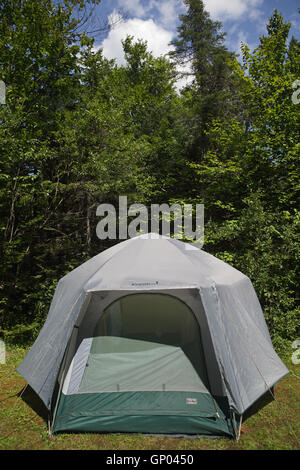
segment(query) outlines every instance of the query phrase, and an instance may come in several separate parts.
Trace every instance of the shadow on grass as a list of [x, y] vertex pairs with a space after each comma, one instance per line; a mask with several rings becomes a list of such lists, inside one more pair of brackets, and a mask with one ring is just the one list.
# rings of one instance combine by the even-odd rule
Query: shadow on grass
[[48, 415], [48, 411], [46, 407], [42, 401], [33, 389], [28, 385], [24, 391], [25, 392], [19, 391], [18, 395], [27, 405], [47, 423]]
[[274, 388], [272, 388], [271, 391], [272, 392], [268, 391], [261, 397], [244, 413], [243, 418], [243, 422], [247, 421], [250, 417], [257, 413], [269, 404], [273, 402], [274, 400]]

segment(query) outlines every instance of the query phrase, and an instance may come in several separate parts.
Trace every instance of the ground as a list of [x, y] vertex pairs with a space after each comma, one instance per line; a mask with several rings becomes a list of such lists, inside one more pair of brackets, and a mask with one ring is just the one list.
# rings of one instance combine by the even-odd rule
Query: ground
[[27, 351], [19, 348], [9, 348], [6, 355], [6, 364], [0, 364], [0, 449], [7, 450], [134, 450], [300, 450], [299, 424], [300, 420], [300, 402], [299, 398], [300, 384], [299, 380], [300, 372], [300, 365], [294, 365], [289, 358], [285, 358], [284, 362], [292, 373], [285, 377], [275, 388], [275, 400], [243, 422], [240, 440], [199, 438], [195, 439], [162, 437], [130, 434], [91, 434], [85, 433], [56, 435], [50, 438], [47, 431], [47, 425], [44, 407], [39, 399], [28, 386], [24, 392], [25, 380], [15, 371]]

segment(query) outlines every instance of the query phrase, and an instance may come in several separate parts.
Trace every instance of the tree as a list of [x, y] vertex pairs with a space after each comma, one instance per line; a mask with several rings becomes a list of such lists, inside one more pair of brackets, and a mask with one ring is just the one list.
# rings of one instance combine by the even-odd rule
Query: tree
[[299, 148], [298, 132], [300, 115], [299, 108], [292, 101], [293, 83], [299, 76], [300, 71], [299, 60], [299, 48], [294, 46], [294, 39], [288, 45], [288, 36], [291, 24], [285, 22], [281, 14], [276, 9], [267, 26], [268, 36], [262, 37], [259, 47], [251, 54], [248, 48], [244, 45], [244, 65], [240, 72], [242, 79], [242, 99], [247, 104], [249, 126], [247, 136], [247, 167], [252, 176], [253, 188], [264, 188], [268, 202], [274, 208], [280, 206], [286, 209], [297, 206], [297, 199], [299, 195], [299, 179], [297, 175]]
[[8, 0], [0, 4], [0, 76], [7, 86], [6, 105], [0, 108], [0, 149], [1, 183], [0, 200], [1, 222], [1, 286], [3, 294], [1, 302], [0, 327], [6, 330], [14, 326], [18, 332], [27, 330], [36, 331], [40, 320], [44, 314], [44, 308], [51, 296], [56, 280], [65, 270], [68, 263], [72, 264], [72, 259], [65, 248], [75, 242], [64, 230], [63, 223], [67, 202], [72, 202], [68, 186], [72, 167], [71, 150], [62, 145], [66, 115], [78, 105], [80, 82], [77, 56], [81, 41], [86, 40], [86, 35], [75, 30], [79, 23], [72, 17], [74, 8], [84, 9], [84, 4], [79, 0], [56, 2], [49, 0]]
[[222, 26], [220, 22], [212, 20], [205, 8], [202, 0], [184, 0], [187, 10], [186, 14], [180, 15], [181, 23], [177, 29], [178, 37], [170, 43], [175, 49], [169, 54], [179, 68], [183, 65], [190, 68], [194, 83], [184, 92], [188, 106], [193, 109], [192, 121], [189, 122], [192, 134], [190, 153], [190, 160], [200, 162], [210, 145], [207, 132], [213, 119], [227, 118], [233, 112], [234, 104], [234, 82], [228, 60], [233, 57], [224, 44], [225, 34], [221, 29]]
[[251, 53], [247, 46], [243, 45], [243, 64], [234, 63], [235, 74], [239, 77], [239, 99], [242, 103], [243, 111], [242, 119], [231, 119], [227, 123], [215, 121], [209, 130], [211, 149], [200, 164], [194, 165], [201, 186], [206, 188], [205, 198], [207, 218], [206, 229], [206, 248], [224, 260], [229, 261], [253, 280], [266, 316], [272, 336], [277, 346], [287, 346], [287, 340], [294, 339], [299, 331], [298, 281], [299, 277], [299, 238], [297, 234], [299, 227], [299, 141], [298, 136], [300, 107], [292, 102], [293, 83], [299, 75], [299, 48], [294, 39], [288, 44], [289, 23], [275, 10], [267, 26], [268, 35], [261, 37], [259, 46]]
[[94, 159], [99, 165], [99, 186], [102, 192], [101, 198], [115, 198], [119, 194], [129, 194], [132, 202], [144, 202], [164, 200], [177, 190], [178, 171], [184, 172], [191, 171], [186, 167], [182, 133], [179, 128], [180, 100], [174, 88], [174, 70], [172, 64], [164, 57], [155, 58], [147, 49], [147, 44], [142, 41], [135, 42], [132, 37], [127, 37], [123, 42], [126, 64], [119, 67], [104, 60], [100, 51], [96, 53], [86, 50], [83, 71], [83, 80], [85, 84], [84, 99], [78, 114], [77, 125], [82, 125], [80, 136], [87, 136], [80, 146], [87, 152], [94, 155]]

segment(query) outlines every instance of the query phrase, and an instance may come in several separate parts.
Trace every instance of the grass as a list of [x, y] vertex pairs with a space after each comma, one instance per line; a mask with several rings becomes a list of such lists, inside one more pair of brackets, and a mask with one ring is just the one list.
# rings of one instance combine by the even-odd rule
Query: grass
[[[45, 412], [43, 405], [35, 394], [29, 387], [20, 395], [26, 384], [24, 380], [15, 370], [27, 352], [25, 349], [14, 348], [7, 351], [6, 358], [6, 364], [0, 364], [0, 449], [5, 450], [169, 450], [300, 450], [300, 436], [299, 432], [300, 404], [299, 396], [300, 386], [299, 379], [291, 374], [278, 383], [275, 389], [276, 400], [270, 403], [243, 423], [240, 440], [199, 438], [195, 439], [182, 438], [160, 437], [134, 434], [112, 434], [80, 433], [59, 434], [50, 438], [47, 432], [47, 428]], [[294, 374], [300, 376], [300, 365], [293, 365], [289, 359], [284, 362]]]

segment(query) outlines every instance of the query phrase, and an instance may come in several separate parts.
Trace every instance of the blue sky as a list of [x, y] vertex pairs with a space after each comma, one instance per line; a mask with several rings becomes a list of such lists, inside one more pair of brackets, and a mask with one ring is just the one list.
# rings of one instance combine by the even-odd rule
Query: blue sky
[[[118, 63], [123, 63], [121, 40], [129, 34], [137, 38], [147, 40], [149, 48], [155, 56], [167, 53], [170, 49], [169, 43], [175, 36], [178, 23], [178, 15], [185, 12], [185, 7], [182, 0], [103, 0], [96, 10], [100, 18], [115, 18], [118, 12], [123, 14], [123, 20], [102, 38], [97, 40], [96, 45], [103, 48], [103, 52], [106, 57], [116, 59]], [[292, 23], [291, 34], [300, 39], [300, 16], [297, 9], [300, 5], [298, 0], [204, 0], [205, 7], [213, 19], [221, 21], [223, 25], [223, 29], [227, 34], [226, 44], [229, 49], [238, 53], [240, 49], [241, 42], [246, 42], [252, 50], [258, 44], [260, 36], [266, 33], [266, 24], [275, 7], [283, 14], [284, 18]]]

